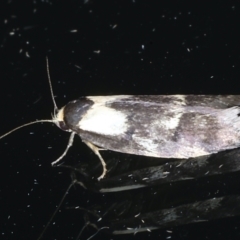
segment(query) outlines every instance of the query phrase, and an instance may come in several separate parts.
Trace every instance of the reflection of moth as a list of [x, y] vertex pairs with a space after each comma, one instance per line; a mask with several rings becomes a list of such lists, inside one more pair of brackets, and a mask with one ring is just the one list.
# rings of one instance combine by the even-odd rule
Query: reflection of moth
[[[211, 228], [211, 224], [220, 219], [226, 218], [225, 223], [233, 221], [236, 226], [235, 236], [239, 234], [238, 228], [239, 220], [234, 221], [232, 217], [240, 216], [240, 193], [239, 189], [235, 183], [234, 178], [239, 179], [240, 161], [240, 149], [229, 150], [208, 156], [186, 159], [162, 159], [162, 162], [156, 163], [156, 159], [150, 158], [128, 156], [124, 154], [119, 154], [118, 158], [120, 162], [107, 159], [106, 161], [110, 170], [107, 177], [98, 182], [92, 179], [101, 168], [100, 163], [93, 171], [93, 159], [89, 160], [89, 165], [86, 170], [86, 163], [81, 163], [76, 167], [71, 167], [73, 170], [72, 176], [76, 184], [82, 186], [86, 189], [81, 191], [87, 200], [83, 201], [80, 195], [78, 204], [81, 210], [77, 210], [81, 215], [85, 213], [91, 221], [86, 221], [84, 228], [89, 224], [96, 228], [93, 232], [101, 230], [116, 235], [134, 234], [142, 232], [150, 232], [157, 229], [162, 229], [151, 233], [152, 239], [157, 239], [159, 232], [163, 233], [167, 231], [167, 235], [164, 239], [171, 238], [173, 231], [177, 240], [176, 233], [180, 230], [173, 227], [196, 223], [202, 223], [198, 229], [205, 229], [197, 239], [203, 239], [207, 236], [207, 229]], [[96, 200], [89, 204], [88, 196], [93, 196]], [[188, 237], [183, 239], [194, 239], [194, 231]], [[222, 234], [220, 229], [216, 230], [215, 236]], [[233, 230], [229, 230], [228, 234], [232, 234]], [[140, 239], [146, 239], [146, 234]], [[225, 230], [230, 228], [225, 226]], [[216, 221], [209, 222], [211, 219]], [[138, 163], [141, 158], [141, 164]], [[76, 197], [76, 191], [73, 196]], [[190, 225], [188, 229], [192, 229]]]

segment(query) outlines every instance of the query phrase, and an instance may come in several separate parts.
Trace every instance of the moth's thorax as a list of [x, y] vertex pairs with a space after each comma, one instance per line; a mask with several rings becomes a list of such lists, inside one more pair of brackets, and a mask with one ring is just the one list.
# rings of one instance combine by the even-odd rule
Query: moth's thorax
[[89, 110], [94, 103], [93, 101], [87, 98], [83, 97], [76, 100], [70, 102], [62, 108], [59, 111], [56, 117], [56, 123], [59, 128], [65, 131], [76, 131], [77, 133], [79, 123], [88, 110]]

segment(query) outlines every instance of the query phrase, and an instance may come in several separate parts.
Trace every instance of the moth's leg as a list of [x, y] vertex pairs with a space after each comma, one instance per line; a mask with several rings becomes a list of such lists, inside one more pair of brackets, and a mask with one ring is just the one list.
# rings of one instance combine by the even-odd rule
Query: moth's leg
[[106, 150], [104, 149], [99, 148], [90, 142], [83, 140], [84, 143], [98, 156], [100, 160], [103, 167], [103, 172], [98, 178], [98, 180], [101, 180], [106, 175], [107, 171], [106, 164], [99, 152], [101, 150]]
[[63, 153], [58, 159], [51, 163], [52, 166], [59, 162], [67, 153], [70, 147], [72, 146], [74, 138], [75, 132], [72, 132], [69, 139], [68, 144], [64, 152]]

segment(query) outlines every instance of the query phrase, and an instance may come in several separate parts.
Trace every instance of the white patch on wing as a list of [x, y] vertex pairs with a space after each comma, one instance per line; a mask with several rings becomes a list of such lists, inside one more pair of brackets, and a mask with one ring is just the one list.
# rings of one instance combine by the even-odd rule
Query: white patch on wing
[[179, 158], [193, 158], [203, 156], [205, 156], [211, 154], [199, 146], [191, 145], [193, 146], [186, 146], [188, 147], [182, 146], [182, 148], [178, 151], [177, 151], [174, 157]]
[[174, 129], [178, 127], [180, 119], [183, 113], [181, 111], [179, 114], [178, 112], [175, 116], [165, 120], [166, 121], [161, 121], [161, 125], [167, 129]]
[[177, 104], [184, 105], [186, 105], [185, 99], [186, 95], [174, 95], [174, 97], [175, 97], [177, 102], [173, 101]]
[[127, 129], [127, 125], [126, 123], [127, 119], [125, 114], [112, 108], [107, 107], [106, 104], [109, 103], [126, 98], [131, 97], [129, 96], [124, 95], [121, 95], [117, 96], [101, 96], [87, 97], [93, 101], [94, 101], [94, 105], [89, 109], [82, 119], [78, 125], [80, 129], [87, 131], [94, 132], [105, 135], [116, 135], [123, 134]]
[[145, 151], [150, 152], [155, 152], [158, 146], [158, 144], [154, 143], [153, 139], [140, 138], [135, 136], [134, 134], [133, 137], [133, 138], [138, 144], [142, 146]]

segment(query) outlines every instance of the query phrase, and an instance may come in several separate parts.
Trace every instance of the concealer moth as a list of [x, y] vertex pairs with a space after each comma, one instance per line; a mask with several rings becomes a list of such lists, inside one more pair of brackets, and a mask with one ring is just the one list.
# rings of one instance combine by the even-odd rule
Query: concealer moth
[[107, 168], [105, 162], [100, 153], [101, 150], [108, 150], [130, 154], [154, 157], [158, 160], [162, 158], [170, 158], [181, 159], [194, 158], [220, 152], [226, 150], [237, 148], [240, 146], [240, 95], [127, 95], [105, 96], [93, 96], [81, 97], [78, 99], [70, 102], [60, 109], [58, 109], [55, 101], [50, 77], [48, 59], [47, 60], [47, 71], [49, 84], [54, 107], [53, 119], [39, 120], [22, 125], [1, 136], [0, 139], [21, 128], [33, 124], [43, 122], [48, 122], [55, 123], [60, 129], [71, 133], [66, 149], [60, 157], [51, 164], [54, 165], [59, 163], [73, 143], [74, 136], [79, 135], [82, 140], [99, 158], [103, 167], [103, 171], [98, 180], [102, 179], [107, 174]]

